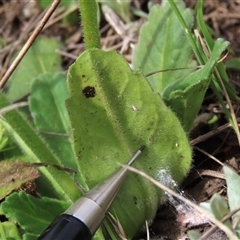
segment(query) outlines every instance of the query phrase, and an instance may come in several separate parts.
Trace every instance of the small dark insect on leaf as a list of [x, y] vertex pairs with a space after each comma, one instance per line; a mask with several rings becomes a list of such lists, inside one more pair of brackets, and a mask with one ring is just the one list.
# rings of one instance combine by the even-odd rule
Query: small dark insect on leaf
[[95, 88], [90, 86], [86, 86], [88, 87], [85, 87], [82, 91], [86, 98], [95, 97], [96, 93]]

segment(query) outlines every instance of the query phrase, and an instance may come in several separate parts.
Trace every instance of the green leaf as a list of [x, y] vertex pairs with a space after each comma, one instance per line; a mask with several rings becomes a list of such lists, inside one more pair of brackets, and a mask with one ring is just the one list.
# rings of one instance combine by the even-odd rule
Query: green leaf
[[[13, 110], [4, 114], [0, 120], [3, 125], [9, 133], [13, 136], [17, 143], [21, 148], [26, 155], [29, 163], [46, 163], [58, 165], [61, 165], [60, 161], [53, 153], [48, 147], [44, 141], [40, 138], [34, 130], [28, 123], [19, 113], [17, 110]], [[79, 196], [81, 194], [79, 189], [69, 175], [69, 174], [63, 171], [60, 171], [52, 167], [41, 167], [40, 172], [42, 173], [42, 177], [40, 178], [43, 182], [44, 188], [49, 190], [54, 197], [71, 202], [75, 201]], [[0, 108], [5, 107], [10, 105], [5, 96], [1, 91], [0, 93]]]
[[7, 217], [12, 219], [16, 221], [25, 232], [26, 234], [30, 234], [39, 235], [55, 218], [57, 216], [64, 212], [70, 205], [64, 201], [60, 201], [55, 199], [46, 198], [44, 197], [40, 199], [32, 196], [23, 192], [18, 192], [20, 193], [15, 193], [6, 198], [6, 200], [2, 204], [2, 210]]
[[0, 239], [7, 240], [21, 240], [18, 230], [18, 229], [15, 223], [7, 221], [5, 222], [0, 222]]
[[[134, 69], [141, 69], [145, 75], [152, 72], [167, 69], [173, 69], [170, 71], [157, 73], [147, 78], [152, 88], [162, 94], [169, 85], [186, 76], [193, 71], [193, 67], [197, 64], [192, 59], [192, 51], [191, 46], [187, 40], [186, 35], [175, 14], [170, 7], [168, 1], [164, 1], [161, 6], [157, 5], [153, 6], [149, 15], [149, 19], [147, 23], [143, 25], [140, 32], [139, 41], [134, 50], [133, 59], [133, 63]], [[188, 26], [190, 29], [193, 22], [193, 18], [190, 9], [186, 9], [182, 1], [178, 1], [176, 3]], [[187, 69], [174, 71], [175, 68], [185, 68]]]
[[200, 205], [200, 207], [206, 211], [211, 215], [214, 216], [213, 212], [212, 211], [211, 206], [209, 202], [201, 202]]
[[233, 58], [229, 60], [228, 60], [225, 65], [227, 69], [228, 68], [233, 69], [235, 70], [238, 70], [239, 72], [240, 68], [240, 59], [238, 58]]
[[[238, 191], [236, 191], [236, 189], [239, 185], [240, 187], [240, 176], [231, 169], [231, 168], [224, 166], [224, 168], [223, 168], [226, 178], [227, 187], [228, 203], [231, 211], [235, 210], [236, 208], [240, 206], [240, 195]], [[240, 215], [240, 213], [237, 214]]]
[[[52, 0], [38, 0], [39, 3], [41, 7], [45, 9], [46, 8], [50, 7], [51, 3], [52, 5]], [[74, 2], [74, 0], [61, 0], [60, 5], [61, 6], [65, 6], [72, 5]]]
[[[223, 169], [226, 177], [227, 189], [228, 202], [231, 212], [240, 206], [240, 195], [238, 191], [236, 191], [240, 183], [240, 176], [234, 171], [230, 168], [226, 166], [224, 166]], [[235, 214], [232, 216], [234, 228], [236, 234], [240, 237], [240, 223], [239, 219], [240, 217], [240, 213], [239, 211]]]
[[[38, 131], [43, 132], [41, 135], [55, 153], [59, 158], [63, 166], [76, 170], [79, 174], [78, 166], [76, 163], [76, 159], [73, 148], [70, 138], [71, 134], [71, 125], [67, 111], [65, 105], [65, 101], [69, 96], [66, 84], [66, 75], [59, 73], [53, 74], [43, 74], [38, 76], [33, 82], [31, 90], [31, 95], [29, 99], [29, 105], [34, 121], [35, 126]], [[78, 179], [83, 186], [85, 184], [78, 173]], [[62, 136], [67, 133], [70, 136]]]
[[39, 235], [39, 234], [25, 233], [23, 236], [23, 240], [36, 240]]
[[97, 0], [97, 2], [102, 3], [102, 5], [103, 9], [105, 4], [106, 5], [109, 7], [117, 14], [126, 22], [130, 22], [131, 18], [130, 15], [130, 11], [131, 1], [129, 0], [113, 0], [109, 1], [103, 0]]
[[16, 69], [9, 80], [6, 85], [8, 99], [12, 101], [22, 97], [29, 93], [31, 84], [33, 79], [37, 77], [39, 74], [48, 72], [53, 73], [61, 70], [61, 60], [60, 55], [54, 51], [62, 46], [60, 44], [58, 40], [47, 38], [42, 38], [36, 40]]
[[[68, 82], [70, 97], [67, 101], [67, 106], [72, 124], [75, 152], [82, 172], [90, 189], [118, 168], [117, 162], [126, 163], [137, 149], [143, 144], [147, 147], [134, 165], [167, 185], [171, 185], [174, 181], [180, 182], [187, 173], [191, 163], [191, 150], [186, 135], [183, 130], [180, 123], [173, 113], [165, 106], [159, 95], [153, 91], [142, 74], [132, 72], [124, 58], [114, 51], [105, 52], [101, 50], [90, 50], [83, 53], [69, 69]], [[130, 173], [114, 203], [111, 211], [112, 215], [119, 219], [128, 237], [132, 237], [143, 228], [145, 220], [152, 220], [156, 212], [162, 192], [141, 177]], [[173, 180], [168, 182], [166, 176]]]
[[163, 97], [168, 106], [174, 111], [182, 123], [185, 130], [187, 133], [191, 130], [193, 123], [196, 117], [210, 82], [210, 77], [218, 60], [220, 59], [222, 52], [228, 47], [228, 42], [221, 40], [223, 39], [218, 39], [215, 44], [212, 54], [209, 60], [205, 66], [201, 69], [191, 74], [184, 79], [179, 80], [172, 84], [167, 87], [163, 94]]
[[188, 231], [188, 234], [187, 234], [190, 239], [191, 240], [198, 240], [201, 236], [199, 233], [193, 230]]
[[[33, 82], [31, 91], [31, 95], [29, 99], [30, 108], [34, 121], [36, 127], [39, 131], [43, 131], [46, 133], [41, 134], [44, 139], [54, 151], [61, 161], [62, 165], [75, 170], [79, 173], [78, 167], [70, 138], [71, 134], [71, 126], [67, 111], [65, 105], [65, 100], [69, 95], [66, 84], [66, 76], [60, 73], [55, 73], [54, 75], [46, 74], [41, 75]], [[81, 176], [82, 175], [77, 174], [77, 179], [83, 187], [85, 184]], [[68, 134], [69, 137], [60, 136], [62, 134]]]
[[[211, 209], [214, 215], [218, 220], [222, 220], [222, 218], [226, 216], [228, 213], [229, 212], [228, 205], [225, 199], [218, 194], [216, 192], [212, 197], [210, 201]], [[231, 230], [231, 224], [229, 220], [225, 222], [225, 225], [229, 227]]]
[[[196, 22], [204, 38], [209, 50], [212, 51], [214, 46], [214, 41], [209, 30], [209, 28], [204, 20], [204, 13], [203, 15], [204, 7], [204, 1], [198, 1], [196, 7]], [[236, 92], [236, 91], [231, 84], [230, 84], [228, 75], [225, 69], [224, 63], [221, 60], [217, 65], [216, 67], [218, 72], [221, 77], [221, 79], [227, 91], [229, 96], [234, 99], [238, 99]], [[222, 105], [224, 104], [221, 100], [216, 92], [220, 92], [224, 95], [221, 84], [218, 82], [216, 77], [213, 77], [213, 81], [215, 86], [213, 89], [217, 97], [221, 104]], [[226, 113], [226, 109], [223, 108], [225, 113]], [[230, 117], [229, 115], [228, 118]]]
[[19, 160], [11, 161], [7, 160], [3, 161], [0, 161], [0, 200], [7, 196], [9, 194], [13, 191], [19, 189], [22, 185], [39, 177], [40, 175], [37, 169], [30, 165], [18, 159]]

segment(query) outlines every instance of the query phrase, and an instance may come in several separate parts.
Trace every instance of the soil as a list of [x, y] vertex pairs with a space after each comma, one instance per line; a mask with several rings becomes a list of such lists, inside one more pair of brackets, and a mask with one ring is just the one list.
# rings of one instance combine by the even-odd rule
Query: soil
[[[226, 183], [222, 170], [222, 164], [228, 164], [239, 173], [240, 155], [238, 140], [235, 133], [230, 127], [226, 127], [222, 132], [220, 127], [229, 124], [219, 104], [210, 89], [209, 89], [204, 100], [200, 114], [217, 112], [219, 119], [215, 124], [211, 125], [206, 124], [200, 121], [191, 134], [191, 141], [193, 149], [193, 166], [189, 174], [179, 189], [180, 193], [198, 203], [208, 201], [214, 193], [218, 193], [226, 198]], [[0, 79], [9, 67], [11, 58], [27, 40], [41, 18], [44, 11], [33, 1], [0, 0], [0, 38], [4, 38], [4, 42], [1, 46], [0, 53]], [[193, 229], [202, 234], [206, 232], [212, 225], [207, 220], [193, 209], [174, 199], [170, 199], [158, 212], [156, 218], [150, 229], [151, 239], [167, 239], [171, 240], [182, 239], [189, 239], [186, 235], [187, 231]], [[234, 0], [228, 1], [222, 0], [205, 1], [204, 16], [205, 20], [212, 29], [216, 37], [219, 36], [225, 39], [231, 43], [230, 48], [231, 48], [226, 60], [240, 56], [240, 0]], [[104, 49], [115, 49], [125, 56], [128, 61], [131, 62], [132, 49], [138, 38], [138, 30], [144, 21], [143, 19], [134, 17], [136, 31], [126, 30], [126, 23], [123, 21], [113, 12], [108, 19], [102, 15], [101, 24], [101, 43]], [[55, 22], [58, 16], [64, 13], [64, 9], [58, 8], [54, 15], [50, 20], [47, 27], [42, 31], [41, 35], [53, 36], [61, 39], [64, 43], [64, 48], [57, 52], [62, 56], [63, 68], [66, 70], [83, 51], [84, 47], [82, 35], [78, 22], [72, 25], [64, 23], [61, 17]], [[238, 94], [240, 90], [239, 80], [240, 76], [239, 71], [228, 70], [229, 78]], [[147, 1], [132, 0], [132, 4], [136, 8], [147, 11]], [[206, 239], [227, 239], [226, 235], [218, 229], [210, 236]], [[197, 1], [193, 0], [186, 0], [186, 5], [194, 10]], [[239, 104], [232, 100], [235, 111], [236, 117], [239, 118]], [[205, 133], [212, 133], [211, 137], [205, 138]], [[76, 16], [79, 14], [75, 11]]]

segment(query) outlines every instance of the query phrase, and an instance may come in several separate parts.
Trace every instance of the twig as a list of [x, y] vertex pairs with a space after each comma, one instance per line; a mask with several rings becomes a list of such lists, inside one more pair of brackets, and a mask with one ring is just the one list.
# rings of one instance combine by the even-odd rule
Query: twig
[[62, 0], [54, 0], [54, 1], [46, 13], [43, 18], [26, 43], [21, 50], [16, 58], [11, 65], [8, 70], [3, 77], [0, 82], [0, 88], [3, 88], [9, 78], [20, 62], [39, 34], [51, 16], [61, 1]]
[[224, 166], [224, 164], [215, 157], [212, 155], [201, 149], [196, 146], [194, 148], [201, 152], [207, 156], [212, 159], [216, 162], [222, 166]]
[[148, 77], [158, 73], [166, 72], [171, 71], [185, 70], [188, 69], [200, 69], [204, 66], [196, 66], [194, 67], [186, 67], [172, 68], [160, 70], [154, 71], [145, 75], [145, 77]]
[[146, 221], [145, 220], [146, 228], [147, 240], [150, 240], [150, 236], [148, 222]]
[[[218, 128], [211, 131], [194, 139], [190, 141], [190, 144], [193, 146], [199, 143], [200, 142], [204, 141], [209, 138], [221, 132], [230, 127], [231, 127], [231, 124], [229, 123], [227, 123], [219, 127]], [[240, 118], [237, 118], [237, 123], [240, 119]]]
[[226, 180], [226, 178], [224, 174], [223, 173], [219, 173], [218, 171], [211, 170], [207, 170], [203, 169], [205, 170], [199, 170], [197, 171], [198, 173], [201, 177], [204, 176], [208, 176], [221, 179]]
[[0, 115], [2, 115], [6, 113], [15, 109], [20, 108], [26, 106], [28, 106], [28, 102], [22, 102], [18, 103], [15, 103], [1, 109], [0, 110]]

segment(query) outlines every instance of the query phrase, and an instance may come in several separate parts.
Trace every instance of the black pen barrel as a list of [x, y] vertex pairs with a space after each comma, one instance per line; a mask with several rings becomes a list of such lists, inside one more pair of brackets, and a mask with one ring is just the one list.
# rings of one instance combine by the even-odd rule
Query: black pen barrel
[[71, 215], [66, 214], [62, 214], [52, 222], [46, 230], [39, 236], [38, 240], [67, 240], [65, 239], [77, 240], [81, 239], [82, 240], [90, 240], [92, 236], [90, 231], [86, 225], [80, 220]]

